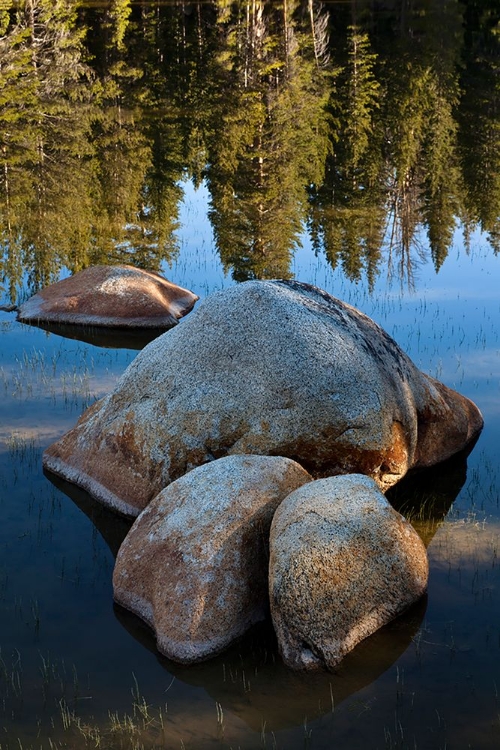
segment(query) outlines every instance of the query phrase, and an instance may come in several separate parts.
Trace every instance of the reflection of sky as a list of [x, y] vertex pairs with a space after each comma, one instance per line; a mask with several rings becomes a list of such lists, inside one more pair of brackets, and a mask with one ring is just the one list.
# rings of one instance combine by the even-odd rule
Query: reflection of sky
[[500, 257], [494, 254], [484, 234], [478, 231], [473, 236], [471, 242], [472, 246], [469, 254], [466, 253], [461, 236], [461, 230], [456, 230], [455, 241], [448, 257], [444, 262], [438, 274], [429, 269], [425, 275], [424, 292], [426, 298], [442, 300], [466, 298], [470, 301], [477, 300], [479, 304], [489, 299], [495, 301], [497, 313], [500, 308], [499, 283], [500, 273]]
[[[483, 410], [487, 405], [498, 415], [498, 384], [500, 380], [500, 350], [499, 333], [500, 311], [500, 257], [495, 256], [485, 235], [478, 231], [471, 235], [468, 253], [464, 245], [462, 229], [457, 228], [449, 254], [437, 274], [430, 259], [416, 268], [416, 287], [414, 292], [402, 289], [397, 278], [390, 283], [382, 267], [372, 297], [364, 280], [357, 283], [346, 280], [340, 269], [332, 270], [321, 254], [316, 258], [306, 232], [302, 238], [302, 245], [295, 253], [292, 266], [296, 278], [316, 285], [364, 311], [389, 332], [421, 369], [475, 399], [480, 398]], [[213, 234], [207, 215], [209, 194], [204, 185], [196, 191], [190, 182], [184, 183], [185, 199], [181, 212], [180, 257], [171, 269], [165, 269], [167, 276], [175, 282], [192, 289], [202, 297], [209, 292], [234, 284], [229, 274], [225, 278], [213, 244]]]
[[9, 440], [14, 433], [19, 439], [35, 439], [39, 445], [46, 445], [72, 426], [86, 407], [113, 388], [118, 377], [137, 352], [103, 349], [61, 337], [15, 321], [14, 315], [1, 312], [0, 320], [0, 442]]
[[[214, 699], [223, 705], [228, 724], [239, 714], [235, 702], [247, 707], [259, 694], [252, 681], [252, 692], [229, 698], [213, 694], [201, 668], [200, 686], [191, 687], [179, 677], [172, 685], [172, 675], [123, 628], [112, 613], [111, 556], [89, 519], [74, 504], [47, 481], [41, 471], [41, 448], [74, 425], [86, 402], [108, 391], [137, 352], [101, 349], [17, 323], [13, 314], [0, 313], [0, 503], [2, 527], [0, 570], [0, 632], [3, 656], [16, 647], [22, 654], [25, 676], [25, 705], [41, 711], [40, 656], [50, 654], [53, 664], [67, 663], [71, 682], [73, 665], [94, 698], [78, 708], [95, 712], [129, 708], [133, 674], [152, 702], [169, 701], [169, 713], [176, 722], [190, 722], [193, 714], [215, 718]], [[470, 257], [465, 252], [458, 232], [454, 248], [437, 275], [430, 263], [419, 267], [416, 293], [401, 292], [396, 281], [389, 285], [383, 274], [378, 278], [375, 296], [368, 295], [365, 282], [351, 283], [314, 256], [306, 239], [293, 260], [297, 279], [316, 284], [364, 311], [389, 331], [419, 367], [476, 400], [485, 415], [486, 427], [468, 462], [468, 478], [450, 512], [448, 521], [438, 528], [429, 548], [431, 567], [429, 597], [419, 657], [414, 660], [415, 649], [404, 639], [404, 655], [392, 666], [392, 651], [388, 650], [387, 669], [362, 695], [376, 706], [393, 706], [396, 668], [404, 672], [419, 723], [428, 706], [427, 722], [434, 719], [436, 702], [457, 701], [457, 685], [463, 684], [465, 672], [476, 682], [477, 696], [467, 693], [451, 718], [464, 715], [471, 725], [492, 692], [493, 673], [498, 674], [498, 639], [486, 637], [499, 616], [499, 570], [496, 560], [500, 530], [498, 447], [500, 436], [500, 384], [498, 263], [483, 236], [474, 235]], [[206, 216], [207, 192], [187, 186], [179, 234], [181, 253], [173, 268], [165, 268], [165, 276], [203, 296], [234, 283], [224, 276], [214, 249], [212, 231]], [[262, 704], [287, 705], [287, 694], [271, 673], [268, 692], [262, 692]], [[362, 713], [369, 744], [370, 716], [374, 730], [379, 731], [377, 710]], [[308, 700], [318, 706], [322, 694], [306, 676]], [[452, 662], [448, 622], [452, 621], [458, 650]], [[352, 703], [346, 710], [346, 738], [352, 729]], [[40, 631], [34, 632], [33, 609], [40, 612]], [[302, 722], [303, 701], [293, 705], [293, 712]], [[399, 626], [396, 621], [392, 635], [378, 634], [392, 644]], [[335, 711], [335, 722], [342, 721], [342, 705]], [[236, 687], [229, 682], [223, 685], [234, 695]], [[331, 747], [329, 738], [317, 747]], [[474, 657], [463, 666], [469, 651]], [[475, 508], [483, 521], [476, 522]], [[14, 605], [22, 598], [24, 608]]]
[[202, 298], [215, 291], [233, 285], [233, 281], [229, 275], [225, 276], [214, 245], [213, 232], [207, 214], [209, 195], [205, 184], [195, 191], [191, 181], [182, 183], [185, 197], [180, 210], [180, 228], [177, 233], [180, 247], [179, 258], [169, 267], [164, 267], [164, 273], [167, 278], [180, 286], [190, 289]]
[[429, 548], [430, 561], [433, 566], [438, 566], [443, 569], [473, 568], [479, 566], [495, 571], [496, 579], [500, 574], [497, 564], [498, 548], [500, 541], [500, 523], [498, 519], [487, 517], [483, 519], [483, 514], [476, 516], [472, 515], [458, 521], [450, 521], [439, 528]]

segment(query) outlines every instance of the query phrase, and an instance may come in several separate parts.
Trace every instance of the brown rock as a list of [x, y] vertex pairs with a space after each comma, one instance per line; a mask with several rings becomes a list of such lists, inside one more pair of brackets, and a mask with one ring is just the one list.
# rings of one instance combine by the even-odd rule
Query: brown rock
[[275, 509], [284, 497], [311, 478], [303, 468], [286, 458], [247, 455], [226, 457], [193, 470], [164, 489], [137, 518], [118, 553], [113, 579], [115, 600], [147, 622], [155, 631], [159, 650], [173, 660], [184, 663], [199, 661], [219, 652], [256, 622], [263, 619], [268, 609], [267, 581], [269, 528]]
[[101, 265], [87, 268], [40, 291], [20, 306], [17, 320], [29, 323], [64, 323], [93, 326], [169, 328], [176, 325], [178, 319], [190, 311], [198, 298], [195, 294], [172, 283], [156, 273], [128, 266], [107, 266]]
[[287, 497], [277, 510], [271, 528], [269, 578], [271, 613], [281, 653], [287, 666], [298, 669], [332, 668], [361, 641], [401, 613], [420, 598], [426, 589], [428, 576], [428, 560], [423, 542], [409, 523], [391, 507], [372, 479], [360, 474], [318, 480], [298, 489]]
[[296, 282], [251, 281], [210, 296], [181, 325], [149, 344], [124, 373], [114, 392], [87, 411], [76, 426], [44, 453], [44, 467], [82, 486], [99, 500], [129, 515], [137, 515], [160, 490], [192, 468], [225, 455], [241, 453], [284, 455], [297, 461], [316, 477], [357, 472], [372, 476], [384, 490], [396, 483], [410, 468], [439, 463], [474, 440], [482, 426], [482, 415], [471, 401], [420, 372], [381, 327], [360, 312], [316, 288]]

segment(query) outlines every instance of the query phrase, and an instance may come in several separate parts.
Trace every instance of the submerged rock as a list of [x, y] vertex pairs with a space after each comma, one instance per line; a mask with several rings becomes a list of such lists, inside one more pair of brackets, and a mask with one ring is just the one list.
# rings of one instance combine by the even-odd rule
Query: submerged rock
[[137, 519], [118, 552], [113, 579], [115, 601], [139, 616], [154, 629], [159, 650], [174, 661], [186, 663], [202, 660], [219, 652], [242, 634], [252, 625], [265, 617], [268, 611], [268, 594], [267, 583], [269, 530], [274, 512], [285, 496], [312, 478], [296, 463], [286, 458], [245, 455], [226, 457], [193, 470], [164, 489]]
[[332, 668], [361, 641], [401, 613], [420, 598], [427, 588], [428, 562], [424, 544], [410, 524], [391, 507], [372, 479], [359, 474], [318, 480], [300, 488], [288, 496], [278, 508], [271, 527], [270, 546], [269, 584], [271, 613], [280, 651], [286, 664], [293, 668], [313, 669], [323, 667]]
[[45, 323], [134, 328], [171, 328], [183, 316], [191, 310], [198, 298], [195, 294], [172, 283], [155, 272], [147, 271], [127, 265], [115, 266], [100, 265], [90, 267], [43, 289], [20, 306], [17, 317], [21, 322], [39, 324]]
[[123, 374], [114, 391], [85, 412], [75, 427], [44, 452], [45, 468], [81, 486], [104, 503], [130, 516], [137, 515], [164, 487], [194, 467], [226, 455], [244, 453], [287, 456], [303, 465], [315, 477], [359, 472], [372, 477], [384, 491], [403, 477], [410, 468], [426, 467], [444, 460], [476, 439], [484, 421], [474, 403], [419, 371], [389, 336], [366, 315], [312, 286], [291, 281], [249, 281], [207, 298], [181, 325], [149, 344]]

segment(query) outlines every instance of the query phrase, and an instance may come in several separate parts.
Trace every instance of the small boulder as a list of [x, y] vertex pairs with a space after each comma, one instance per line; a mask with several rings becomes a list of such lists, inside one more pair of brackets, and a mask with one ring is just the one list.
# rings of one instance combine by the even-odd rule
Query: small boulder
[[221, 651], [254, 624], [265, 617], [268, 610], [268, 549], [269, 529], [276, 507], [290, 492], [312, 479], [303, 468], [287, 458], [245, 455], [226, 457], [195, 469], [165, 488], [138, 517], [119, 550], [113, 577], [115, 601], [135, 613], [154, 629], [159, 650], [174, 661], [188, 663], [205, 659]]
[[410, 469], [439, 463], [472, 442], [483, 426], [481, 413], [471, 401], [420, 372], [394, 341], [367, 316], [316, 288], [299, 282], [249, 281], [208, 297], [181, 325], [149, 344], [126, 370], [114, 392], [92, 406], [73, 429], [45, 451], [44, 468], [82, 486], [96, 498], [128, 515], [137, 515], [158, 492], [192, 468], [222, 456], [241, 453], [286, 456], [301, 464], [316, 477], [359, 472], [373, 477], [384, 491], [398, 481]]
[[362, 640], [390, 621], [419, 599], [426, 590], [428, 577], [428, 560], [423, 542], [408, 522], [391, 507], [372, 479], [356, 474], [347, 476], [321, 479], [299, 488], [285, 499], [276, 512], [271, 528], [269, 579], [271, 613], [281, 653], [286, 664], [296, 669], [332, 668]]
[[90, 267], [45, 288], [33, 296], [20, 306], [17, 317], [21, 322], [34, 324], [49, 323], [96, 326], [136, 328], [170, 328], [177, 324], [178, 319], [188, 313], [198, 299], [197, 295], [170, 282], [155, 272], [147, 271], [127, 265], [114, 266], [100, 265]]

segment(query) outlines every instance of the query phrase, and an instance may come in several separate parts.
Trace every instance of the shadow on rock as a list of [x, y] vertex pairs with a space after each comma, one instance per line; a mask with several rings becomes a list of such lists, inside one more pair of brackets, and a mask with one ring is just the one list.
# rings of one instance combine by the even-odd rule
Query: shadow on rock
[[445, 461], [425, 470], [412, 472], [386, 493], [387, 499], [396, 510], [408, 519], [419, 534], [427, 548], [441, 525], [454, 502], [465, 483], [467, 475], [467, 459], [474, 446], [476, 441], [466, 449]]

